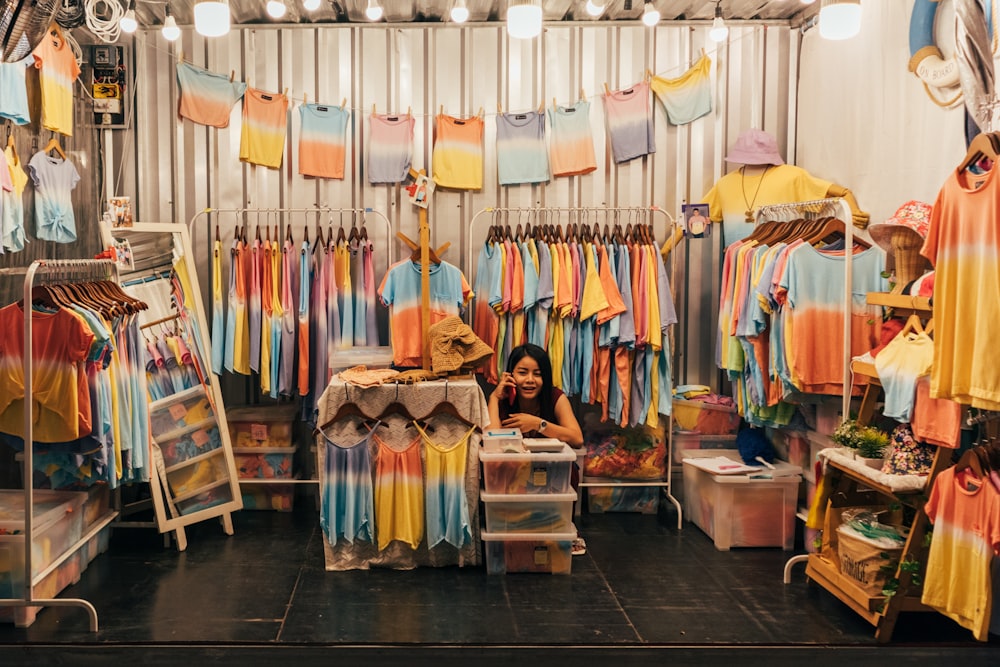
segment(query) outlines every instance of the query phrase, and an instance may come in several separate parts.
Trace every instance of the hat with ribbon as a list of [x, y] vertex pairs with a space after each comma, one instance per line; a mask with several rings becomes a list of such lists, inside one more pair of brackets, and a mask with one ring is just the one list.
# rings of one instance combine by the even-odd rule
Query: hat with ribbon
[[479, 366], [495, 352], [484, 342], [457, 316], [449, 316], [431, 326], [428, 332], [432, 366], [432, 370], [436, 373], [455, 371], [464, 366]]
[[765, 131], [757, 129], [750, 129], [741, 133], [725, 158], [726, 161], [748, 165], [781, 165], [785, 163], [780, 153], [776, 139], [770, 134]]

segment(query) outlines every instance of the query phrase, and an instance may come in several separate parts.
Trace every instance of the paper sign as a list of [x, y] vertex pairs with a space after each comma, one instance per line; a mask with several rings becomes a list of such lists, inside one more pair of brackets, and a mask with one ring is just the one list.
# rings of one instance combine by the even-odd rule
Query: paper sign
[[254, 423], [251, 426], [251, 436], [253, 440], [263, 441], [268, 439], [268, 427], [266, 424]]
[[181, 422], [186, 415], [188, 411], [186, 406], [182, 403], [178, 403], [173, 405], [169, 407], [169, 413], [175, 422]]
[[200, 429], [191, 433], [191, 438], [196, 446], [201, 447], [209, 443], [210, 439], [206, 431]]

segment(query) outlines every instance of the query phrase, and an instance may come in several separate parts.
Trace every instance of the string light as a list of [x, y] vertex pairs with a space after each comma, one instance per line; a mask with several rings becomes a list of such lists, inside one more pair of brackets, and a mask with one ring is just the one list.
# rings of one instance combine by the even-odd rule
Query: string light
[[469, 12], [466, 4], [466, 0], [457, 0], [450, 13], [451, 20], [456, 23], [463, 23], [469, 19]]
[[661, 16], [659, 12], [651, 2], [645, 2], [644, 11], [642, 17], [642, 21], [646, 26], [653, 27], [659, 23]]
[[303, 8], [306, 10], [311, 12], [319, 9], [322, 0], [303, 0]]
[[162, 36], [167, 40], [172, 42], [177, 40], [181, 34], [181, 29], [177, 26], [175, 18], [172, 15], [169, 4], [167, 4], [165, 8], [165, 19], [161, 31]]
[[511, 37], [521, 39], [528, 39], [536, 37], [542, 33], [543, 12], [540, 0], [510, 0], [507, 12], [507, 32]]
[[383, 9], [376, 0], [368, 0], [368, 4], [366, 10], [366, 17], [371, 21], [377, 21], [381, 19], [383, 14]]
[[854, 37], [860, 32], [861, 24], [861, 9], [860, 0], [822, 0], [819, 16], [819, 26], [820, 36], [829, 40], [844, 40]]
[[724, 21], [721, 8], [721, 0], [718, 0], [715, 10], [715, 14], [709, 34], [711, 40], [718, 43], [725, 41], [728, 36], [729, 30]]
[[207, 37], [218, 37], [227, 34], [230, 30], [230, 10], [227, 0], [201, 0], [195, 4], [194, 9], [195, 28], [198, 33]]
[[134, 0], [130, 1], [128, 9], [125, 13], [120, 22], [120, 29], [124, 32], [130, 34], [136, 32], [138, 25], [134, 9]]
[[604, 12], [606, 8], [606, 3], [597, 4], [594, 0], [587, 0], [585, 8], [588, 14], [593, 17], [597, 17], [601, 16]]
[[267, 14], [275, 19], [280, 19], [284, 17], [287, 11], [287, 8], [283, 0], [268, 0], [266, 7]]

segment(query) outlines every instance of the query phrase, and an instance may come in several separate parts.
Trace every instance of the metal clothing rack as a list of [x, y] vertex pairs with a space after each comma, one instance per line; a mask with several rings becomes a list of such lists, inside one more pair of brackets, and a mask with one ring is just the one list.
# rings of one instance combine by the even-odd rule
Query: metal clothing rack
[[[24, 591], [22, 599], [0, 599], [0, 607], [80, 606], [89, 614], [91, 632], [98, 632], [98, 618], [96, 608], [87, 600], [76, 598], [49, 599], [33, 597], [32, 553], [33, 538], [33, 402], [30, 397], [33, 393], [33, 351], [31, 303], [36, 274], [44, 274], [45, 282], [60, 282], [96, 279], [110, 279], [117, 282], [117, 266], [112, 260], [36, 260], [29, 266], [0, 270], [0, 275], [18, 275], [24, 272], [23, 304], [24, 338], [22, 358], [24, 396], [24, 481], [25, 512], [24, 523]], [[55, 560], [41, 576], [46, 575], [60, 565], [109, 523], [117, 513], [106, 517], [85, 534], [60, 557]]]
[[[475, 268], [473, 250], [475, 237], [473, 232], [480, 217], [489, 214], [491, 219], [496, 216], [527, 216], [529, 222], [533, 221], [542, 224], [554, 222], [549, 217], [564, 215], [573, 222], [597, 222], [599, 216], [604, 216], [606, 222], [622, 222], [622, 215], [626, 216], [625, 221], [652, 224], [652, 218], [657, 214], [662, 215], [667, 223], [665, 230], [668, 238], [673, 232], [675, 221], [672, 215], [665, 210], [656, 206], [640, 207], [616, 207], [594, 206], [592, 207], [487, 207], [477, 212], [470, 221], [468, 228], [465, 264], [474, 274]], [[662, 487], [665, 496], [677, 509], [677, 529], [682, 530], [682, 505], [672, 494], [671, 486], [672, 474], [672, 414], [666, 428], [667, 436], [666, 447], [667, 447], [665, 480], [659, 481], [594, 482], [585, 480], [581, 474], [580, 487]], [[670, 261], [672, 266], [676, 253], [672, 253]], [[672, 359], [671, 368], [676, 369], [676, 363]], [[660, 257], [658, 244], [656, 256]]]

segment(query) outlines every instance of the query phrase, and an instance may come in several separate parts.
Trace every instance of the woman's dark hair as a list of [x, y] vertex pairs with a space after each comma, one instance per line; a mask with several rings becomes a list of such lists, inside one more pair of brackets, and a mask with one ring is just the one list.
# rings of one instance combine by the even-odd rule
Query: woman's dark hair
[[[525, 357], [530, 357], [536, 362], [539, 368], [542, 380], [542, 386], [539, 391], [540, 416], [547, 421], [555, 422], [555, 417], [552, 396], [552, 389], [553, 385], [551, 361], [547, 353], [543, 348], [530, 343], [518, 346], [512, 349], [508, 358], [507, 371], [512, 373], [516, 365]], [[520, 395], [516, 397], [518, 410], [520, 410]]]

